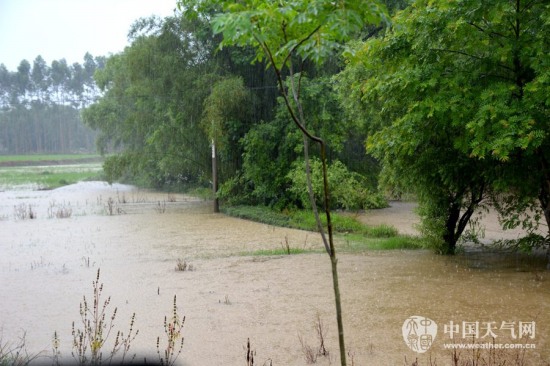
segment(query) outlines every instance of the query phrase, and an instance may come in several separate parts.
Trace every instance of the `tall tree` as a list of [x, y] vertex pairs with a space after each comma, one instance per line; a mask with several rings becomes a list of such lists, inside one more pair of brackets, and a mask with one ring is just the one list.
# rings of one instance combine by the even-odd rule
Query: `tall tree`
[[10, 104], [10, 99], [11, 79], [11, 75], [10, 73], [4, 64], [0, 64], [0, 109], [4, 110], [8, 108]]
[[[374, 133], [366, 143], [383, 161], [386, 178], [394, 182], [414, 185], [419, 191], [426, 229], [444, 241], [443, 252], [453, 253], [456, 243], [473, 211], [490, 188], [521, 193], [523, 199], [537, 196], [546, 214], [549, 208], [548, 142], [549, 90], [548, 22], [550, 9], [543, 0], [485, 1], [481, 2], [472, 0], [436, 1], [420, 0], [395, 16], [393, 28], [382, 37], [359, 45], [355, 56], [350, 57], [350, 66], [342, 75], [343, 87], [354, 91], [343, 98], [362, 111]], [[526, 182], [532, 189], [525, 189]], [[524, 187], [519, 189], [520, 180]]]
[[194, 25], [180, 18], [172, 17], [161, 20], [152, 18], [137, 21], [131, 32], [132, 44], [121, 53], [108, 59], [105, 69], [96, 73], [96, 82], [105, 95], [83, 112], [87, 124], [101, 131], [98, 142], [100, 149], [104, 152], [114, 147], [119, 154], [107, 159], [106, 168], [111, 180], [125, 176], [158, 186], [173, 183], [202, 183], [209, 166], [208, 156], [209, 142], [200, 124], [203, 102], [210, 92], [214, 78], [211, 73], [206, 44], [193, 33]]
[[70, 78], [70, 70], [65, 59], [58, 60], [54, 60], [51, 65], [51, 73], [52, 87], [55, 94], [55, 102], [59, 104], [64, 104], [67, 94], [65, 90], [66, 85], [68, 85]]
[[32, 85], [31, 82], [31, 67], [30, 63], [26, 60], [22, 60], [17, 68], [17, 72], [15, 76], [15, 86], [17, 95], [21, 98], [20, 101], [26, 101], [27, 94], [31, 92]]
[[201, 124], [208, 136], [216, 146], [217, 153], [222, 161], [222, 169], [221, 173], [227, 178], [235, 174], [242, 164], [241, 160], [243, 151], [239, 143], [239, 141], [249, 129], [251, 124], [251, 96], [250, 92], [244, 85], [243, 79], [239, 77], [228, 77], [220, 80], [213, 85], [210, 95], [205, 99], [202, 119]]
[[[456, 30], [472, 41], [460, 45], [447, 33], [438, 53], [452, 53], [461, 67], [460, 72], [483, 81], [475, 105], [475, 115], [465, 124], [469, 135], [469, 152], [477, 158], [494, 160], [503, 168], [497, 182], [497, 189], [512, 198], [504, 202], [505, 221], [513, 226], [519, 210], [529, 214], [524, 201], [535, 198], [546, 222], [547, 231], [546, 240], [537, 242], [548, 245], [549, 264], [550, 266], [550, 123], [550, 52], [550, 7], [545, 0], [517, 0], [508, 2], [488, 1], [479, 6], [472, 1], [464, 2], [465, 9], [446, 13], [449, 24], [456, 24]], [[464, 21], [455, 20], [460, 16]]]
[[32, 82], [33, 86], [33, 90], [35, 94], [35, 100], [46, 101], [47, 93], [48, 88], [50, 84], [49, 75], [49, 68], [45, 60], [39, 54], [33, 62], [31, 77]]

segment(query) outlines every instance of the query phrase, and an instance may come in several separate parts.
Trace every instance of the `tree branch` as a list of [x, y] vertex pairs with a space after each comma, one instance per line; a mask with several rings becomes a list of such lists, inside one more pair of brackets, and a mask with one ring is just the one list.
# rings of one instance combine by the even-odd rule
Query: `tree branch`
[[[485, 60], [483, 57], [472, 55], [463, 51], [446, 49], [432, 48], [429, 50], [433, 51], [446, 52], [450, 53], [459, 54], [473, 59], [482, 61]], [[514, 72], [514, 69], [510, 67], [500, 63], [497, 63], [497, 65], [504, 69]]]
[[495, 38], [491, 36], [498, 36], [503, 38], [508, 39], [509, 37], [505, 35], [498, 32], [493, 31], [489, 31], [476, 24], [472, 22], [467, 22], [467, 23], [481, 32], [486, 34], [493, 38]]
[[480, 204], [484, 197], [485, 184], [486, 183], [482, 182], [479, 187], [478, 195], [476, 196], [474, 187], [470, 191], [471, 199], [467, 209], [460, 219], [457, 229], [456, 236], [457, 237], [461, 236], [475, 210], [476, 207]]
[[[267, 56], [275, 71], [281, 93], [286, 106], [293, 121], [298, 127], [302, 131], [303, 135], [315, 142], [320, 143], [322, 155], [325, 150], [325, 142], [319, 137], [315, 136], [309, 132], [302, 122], [296, 114], [289, 100], [288, 93], [285, 89], [281, 70], [276, 66], [272, 52], [266, 44], [262, 42], [255, 36], [256, 41], [260, 44], [264, 52]], [[314, 200], [312, 202], [312, 207], [326, 252], [332, 257], [334, 253], [332, 242], [332, 227], [330, 217], [330, 212], [327, 210], [328, 206], [328, 193], [325, 193], [325, 210], [327, 213], [327, 221], [329, 240], [327, 241], [324, 230], [319, 218]], [[327, 180], [326, 173], [326, 163], [323, 155], [322, 157], [323, 169], [323, 177], [325, 182]], [[290, 74], [292, 84], [293, 82], [294, 75]], [[310, 187], [308, 185], [308, 191], [310, 191]], [[299, 100], [297, 102], [299, 105]]]
[[297, 43], [289, 52], [283, 61], [283, 65], [285, 64], [292, 55], [298, 48], [299, 47], [308, 40], [316, 33], [320, 30], [323, 25], [324, 24], [319, 24], [313, 31], [304, 38]]
[[294, 112], [289, 100], [288, 95], [284, 88], [284, 82], [282, 78], [282, 74], [281, 70], [276, 67], [275, 61], [273, 55], [270, 50], [265, 43], [260, 41], [256, 36], [254, 36], [256, 40], [261, 46], [264, 51], [268, 57], [270, 62], [273, 66], [276, 74], [280, 90], [288, 110], [290, 114], [292, 119], [297, 125], [302, 132], [309, 138], [317, 143], [324, 144], [324, 141], [320, 138], [311, 134], [302, 124], [299, 120]]

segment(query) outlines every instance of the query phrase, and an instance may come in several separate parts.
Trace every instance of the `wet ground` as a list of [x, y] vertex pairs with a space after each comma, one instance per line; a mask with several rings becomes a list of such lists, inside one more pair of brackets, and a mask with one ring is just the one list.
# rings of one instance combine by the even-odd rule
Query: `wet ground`
[[[323, 323], [328, 357], [318, 357], [317, 365], [338, 364], [337, 335], [329, 261], [327, 255], [311, 253], [299, 255], [266, 257], [251, 254], [260, 249], [279, 249], [287, 240], [291, 247], [318, 248], [322, 246], [316, 234], [250, 222], [212, 213], [210, 203], [181, 195], [141, 191], [128, 186], [86, 182], [50, 191], [6, 191], [0, 193], [0, 325], [3, 342], [15, 342], [25, 333], [27, 351], [50, 356], [54, 331], [59, 335], [61, 356], [71, 361], [72, 324], [82, 329], [79, 308], [84, 294], [90, 302], [93, 296], [92, 283], [99, 267], [104, 297], [111, 296], [108, 314], [118, 307], [113, 329], [127, 333], [132, 313], [136, 314], [134, 330], [140, 330], [129, 351], [151, 360], [156, 358], [158, 336], [162, 353], [166, 343], [163, 325], [165, 316], [171, 317], [174, 296], [177, 296], [178, 312], [186, 317], [182, 332], [185, 339], [179, 365], [245, 365], [246, 343], [249, 338], [256, 353], [256, 366], [272, 359], [273, 365], [307, 365], [300, 339], [316, 350], [318, 343], [314, 327], [317, 314]], [[488, 264], [487, 258], [463, 256], [451, 259], [419, 251], [371, 251], [358, 254], [340, 254], [339, 266], [346, 341], [349, 353], [348, 364], [361, 365], [410, 365], [417, 357], [420, 364], [451, 365], [451, 353], [444, 345], [472, 343], [465, 332], [478, 326], [478, 343], [492, 342], [505, 344], [534, 345], [535, 349], [517, 350], [480, 351], [478, 360], [500, 359], [522, 357], [524, 365], [550, 365], [550, 275], [540, 263], [527, 261]], [[413, 315], [427, 317], [439, 325], [430, 351], [419, 355], [405, 345], [403, 325]], [[369, 222], [383, 221], [413, 234], [416, 217], [409, 203], [396, 203], [389, 210], [369, 211], [362, 219]], [[193, 267], [193, 271], [175, 271], [178, 259]], [[472, 357], [472, 351], [462, 351], [457, 355], [462, 362]], [[28, 219], [28, 205], [36, 218]]]

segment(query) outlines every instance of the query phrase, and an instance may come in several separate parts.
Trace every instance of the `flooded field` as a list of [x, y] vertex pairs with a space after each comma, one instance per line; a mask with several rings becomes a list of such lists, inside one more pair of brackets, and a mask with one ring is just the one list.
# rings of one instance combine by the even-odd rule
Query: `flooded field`
[[[314, 233], [259, 224], [212, 213], [210, 203], [182, 195], [141, 191], [129, 186], [87, 182], [48, 191], [21, 190], [0, 192], [0, 340], [15, 343], [25, 334], [27, 351], [50, 357], [54, 332], [58, 334], [62, 359], [72, 361], [72, 324], [82, 329], [79, 306], [85, 295], [89, 302], [93, 296], [92, 284], [99, 268], [104, 297], [111, 296], [107, 318], [117, 306], [111, 342], [117, 329], [127, 334], [132, 314], [136, 313], [134, 330], [140, 330], [129, 351], [149, 360], [157, 359], [157, 336], [162, 353], [166, 345], [163, 317], [171, 315], [175, 295], [179, 313], [187, 318], [183, 327], [184, 345], [178, 361], [179, 365], [245, 365], [246, 343], [249, 338], [256, 353], [256, 364], [307, 365], [304, 353], [306, 344], [316, 351], [319, 344], [314, 327], [317, 317], [323, 322], [328, 357], [318, 356], [317, 365], [338, 364], [337, 336], [329, 258], [325, 255], [315, 253], [287, 256], [260, 256], [253, 253], [261, 249], [279, 249], [286, 240], [293, 248], [321, 248], [320, 240]], [[340, 254], [339, 268], [349, 365], [411, 365], [418, 357], [418, 365], [452, 365], [450, 345], [472, 344], [471, 334], [477, 334], [476, 344], [492, 343], [529, 349], [460, 350], [455, 355], [461, 363], [476, 357], [479, 365], [498, 365], [495, 360], [507, 360], [506, 365], [550, 365], [550, 273], [536, 262], [487, 265], [484, 258], [463, 256], [449, 259], [419, 249], [415, 251], [370, 251], [357, 254]], [[408, 204], [396, 204], [391, 209], [368, 212], [362, 219], [369, 222], [384, 221], [412, 234], [415, 217]], [[409, 349], [404, 339], [411, 340], [410, 318], [414, 316], [427, 317], [437, 325], [437, 333], [427, 332], [427, 319], [421, 320], [415, 334], [432, 337], [431, 349], [421, 355]], [[192, 271], [175, 271], [178, 260], [192, 266]]]

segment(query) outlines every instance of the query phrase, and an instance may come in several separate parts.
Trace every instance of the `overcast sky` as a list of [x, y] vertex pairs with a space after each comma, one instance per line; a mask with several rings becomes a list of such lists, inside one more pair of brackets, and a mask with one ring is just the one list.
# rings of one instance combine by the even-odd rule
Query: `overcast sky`
[[65, 58], [69, 65], [75, 62], [82, 63], [84, 54], [89, 51], [94, 57], [122, 51], [127, 44], [127, 33], [134, 20], [154, 14], [164, 17], [172, 14], [176, 6], [176, 0], [0, 0], [0, 64], [4, 64], [10, 71], [15, 71], [21, 60], [26, 59], [31, 63], [40, 54], [49, 66], [53, 60]]

